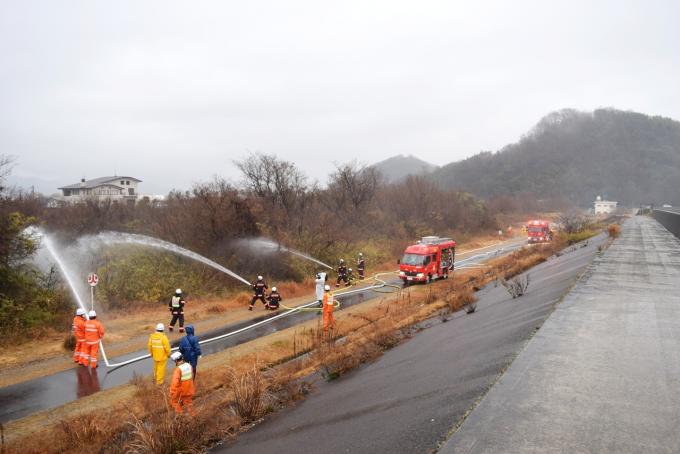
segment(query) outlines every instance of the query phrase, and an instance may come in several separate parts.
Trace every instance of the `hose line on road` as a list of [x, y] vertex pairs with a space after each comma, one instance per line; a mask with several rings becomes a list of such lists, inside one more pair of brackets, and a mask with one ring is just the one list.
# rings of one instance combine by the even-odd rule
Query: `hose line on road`
[[[309, 311], [318, 311], [322, 309], [318, 307], [318, 300], [295, 307], [290, 307], [281, 305], [286, 311], [269, 318], [260, 321], [234, 331], [211, 338], [199, 341], [200, 346], [206, 344], [239, 334], [245, 331], [250, 330], [288, 316], [298, 312]], [[378, 276], [383, 276], [395, 274], [396, 270], [389, 272], [383, 272], [374, 274], [372, 278], [375, 283], [371, 285], [337, 293], [334, 297], [341, 297], [352, 294], [368, 291], [372, 291], [380, 293], [393, 293], [393, 291], [385, 291], [380, 289], [388, 288], [401, 289], [400, 285], [392, 284]], [[457, 262], [456, 265], [462, 267], [478, 265], [474, 261], [468, 265], [465, 264], [474, 260], [482, 260], [494, 256], [498, 256], [502, 252], [506, 252], [517, 248], [523, 246], [518, 244], [476, 255]], [[116, 369], [151, 357], [150, 353], [143, 355], [118, 363], [110, 363], [107, 357], [103, 345], [100, 340], [100, 347], [105, 364], [108, 368], [107, 373], [111, 372]], [[180, 347], [174, 347], [170, 351], [177, 351]], [[338, 300], [336, 308], [340, 307], [340, 303]]]
[[[213, 342], [242, 333], [243, 332], [270, 323], [274, 321], [304, 310], [318, 310], [320, 309], [312, 306], [318, 305], [318, 301], [315, 301], [291, 308], [285, 312], [236, 330], [231, 332], [227, 333], [211, 338], [199, 341], [199, 344], [202, 345]], [[100, 344], [102, 348], [103, 357], [108, 368], [107, 373], [111, 372], [116, 369], [151, 357], [150, 354], [141, 355], [119, 363], [110, 363], [107, 358], [103, 350], [103, 345]], [[365, 291], [381, 288], [387, 285], [392, 285], [380, 280], [381, 283], [372, 286], [355, 289], [336, 294], [336, 298]], [[170, 351], [177, 351], [180, 347], [173, 347]]]

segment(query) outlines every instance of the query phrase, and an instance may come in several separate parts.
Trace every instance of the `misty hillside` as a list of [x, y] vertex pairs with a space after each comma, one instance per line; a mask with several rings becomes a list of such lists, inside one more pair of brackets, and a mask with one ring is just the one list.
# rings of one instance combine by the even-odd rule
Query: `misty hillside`
[[609, 109], [600, 109], [592, 113], [564, 110], [547, 115], [525, 136], [517, 143], [509, 145], [496, 153], [484, 152], [462, 161], [446, 165], [435, 171], [433, 175], [442, 185], [452, 188], [461, 188], [484, 197], [513, 193], [530, 192], [541, 198], [562, 196], [582, 206], [590, 205], [598, 193], [626, 205], [636, 205], [647, 202], [680, 204], [680, 123], [671, 119]]
[[421, 175], [435, 170], [439, 167], [429, 163], [411, 155], [406, 156], [398, 155], [376, 163], [372, 166], [379, 171], [387, 182], [397, 182], [409, 175]]

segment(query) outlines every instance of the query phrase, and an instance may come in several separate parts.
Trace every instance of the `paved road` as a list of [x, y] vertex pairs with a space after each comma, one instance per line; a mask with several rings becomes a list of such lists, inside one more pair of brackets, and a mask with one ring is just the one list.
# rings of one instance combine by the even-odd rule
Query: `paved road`
[[[85, 396], [129, 382], [135, 373], [143, 375], [151, 371], [150, 360], [145, 360], [107, 372], [101, 367], [96, 371], [90, 372], [78, 367], [50, 375], [0, 388], [0, 424], [40, 411], [56, 407]], [[201, 346], [204, 355], [220, 351], [314, 318], [318, 315], [311, 312], [301, 312], [246, 331], [234, 336]], [[527, 244], [522, 238], [516, 238], [509, 241], [460, 254], [455, 263], [468, 266], [480, 263], [494, 256], [504, 254]], [[352, 295], [336, 295], [341, 304], [341, 310], [377, 297], [385, 295], [368, 289], [353, 291]], [[249, 326], [256, 322], [271, 318], [277, 314], [268, 314], [261, 317], [240, 322], [201, 334], [201, 339], [206, 339]], [[139, 351], [111, 359], [114, 362], [121, 362], [148, 353], [144, 351]], [[169, 362], [167, 367], [170, 372], [173, 364]], [[393, 282], [400, 284], [399, 280]]]
[[594, 256], [596, 245], [604, 240], [600, 237], [585, 248], [581, 248], [538, 266], [531, 273], [531, 283], [527, 294], [516, 300], [511, 299], [503, 288], [490, 286], [479, 293], [480, 299], [477, 312], [468, 316], [459, 312], [450, 322], [437, 324], [390, 351], [377, 361], [348, 376], [329, 383], [317, 383], [318, 388], [298, 406], [281, 412], [241, 436], [235, 442], [220, 448], [217, 452], [242, 453], [265, 452], [288, 453], [312, 452], [317, 453], [410, 453], [430, 451], [445, 439], [450, 429], [485, 392], [552, 310], [555, 304], [567, 291]]
[[627, 453], [680, 452], [680, 242], [652, 218], [636, 217], [626, 223], [621, 237], [596, 263], [589, 279], [580, 283], [558, 308], [501, 379], [440, 452], [444, 453], [605, 452]]
[[[90, 372], [84, 368], [79, 367], [0, 388], [0, 423], [15, 420], [38, 411], [49, 409], [97, 392], [127, 383], [136, 374], [145, 375], [151, 371], [150, 359], [146, 359], [108, 372], [101, 365], [97, 370]], [[302, 312], [250, 329], [236, 335], [203, 345], [202, 352], [207, 355], [238, 345], [315, 318], [318, 314], [311, 312]], [[368, 288], [346, 296], [336, 296], [341, 303], [341, 310], [383, 295]], [[276, 315], [272, 313], [226, 326], [203, 334], [202, 339], [209, 338], [251, 326], [256, 322], [272, 318]], [[139, 351], [116, 358], [115, 361], [124, 361], [148, 353], [144, 351]], [[170, 374], [174, 365], [168, 361], [167, 368]]]

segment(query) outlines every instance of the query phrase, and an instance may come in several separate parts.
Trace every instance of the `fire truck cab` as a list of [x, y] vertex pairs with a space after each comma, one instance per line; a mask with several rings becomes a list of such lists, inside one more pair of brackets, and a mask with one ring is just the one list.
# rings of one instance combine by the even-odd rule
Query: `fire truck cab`
[[550, 222], [545, 220], [532, 220], [527, 223], [527, 230], [528, 242], [530, 243], [547, 242], [552, 241], [553, 236], [550, 227]]
[[413, 282], [429, 282], [435, 279], [442, 278], [448, 278], [448, 273], [454, 269], [455, 249], [456, 243], [450, 238], [443, 238], [435, 236], [426, 236], [415, 244], [407, 247], [404, 252], [403, 256], [399, 262], [399, 278], [406, 284]]

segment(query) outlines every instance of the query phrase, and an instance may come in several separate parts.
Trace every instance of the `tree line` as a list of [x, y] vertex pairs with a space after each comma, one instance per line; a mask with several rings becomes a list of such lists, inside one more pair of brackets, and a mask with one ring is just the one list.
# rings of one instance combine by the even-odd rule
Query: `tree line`
[[[353, 259], [360, 250], [375, 264], [394, 259], [406, 244], [425, 235], [453, 236], [496, 229], [496, 212], [480, 199], [464, 191], [444, 189], [427, 177], [414, 176], [397, 183], [385, 183], [375, 168], [355, 162], [336, 165], [325, 186], [309, 179], [295, 164], [272, 155], [256, 153], [234, 163], [242, 174], [239, 182], [231, 182], [219, 177], [195, 184], [189, 190], [172, 190], [161, 204], [142, 200], [133, 205], [111, 201], [86, 200], [82, 203], [49, 208], [43, 196], [3, 187], [0, 193], [2, 224], [2, 273], [11, 273], [17, 260], [27, 264], [21, 274], [35, 273], [28, 261], [36, 245], [21, 232], [27, 225], [40, 225], [67, 243], [86, 235], [109, 230], [143, 234], [166, 240], [204, 255], [250, 278], [256, 274], [266, 274], [277, 279], [301, 279], [308, 276], [314, 266], [281, 254], [267, 254], [236, 240], [264, 236], [289, 247], [304, 251], [332, 265], [341, 257]], [[140, 254], [135, 261], [121, 262], [121, 257], [105, 254], [98, 265], [115, 275], [119, 274], [129, 281], [129, 272], [121, 272], [123, 264], [129, 267], [158, 264], [158, 260], [144, 260]], [[6, 307], [25, 304], [24, 297], [6, 288], [9, 280], [2, 278], [0, 314], [6, 314]], [[129, 293], [120, 282], [111, 284], [112, 293], [119, 293], [117, 304], [124, 304], [126, 299], [142, 299], [150, 294], [136, 290]], [[203, 269], [200, 278], [212, 282], [214, 287], [229, 285], [229, 281], [206, 275]], [[151, 295], [160, 295], [166, 290], [162, 284]], [[9, 161], [5, 158], [4, 170], [9, 169]]]

